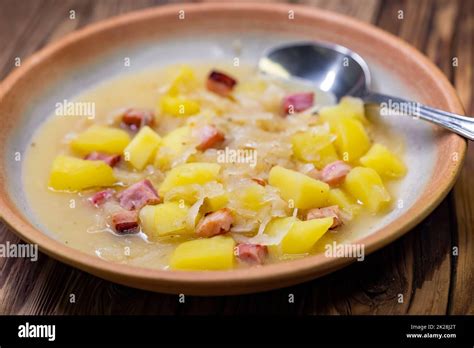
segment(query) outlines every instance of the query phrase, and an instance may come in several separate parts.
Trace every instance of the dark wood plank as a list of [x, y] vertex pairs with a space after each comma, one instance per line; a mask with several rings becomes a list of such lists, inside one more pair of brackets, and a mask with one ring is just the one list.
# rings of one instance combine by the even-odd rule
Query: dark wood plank
[[[317, 280], [289, 288], [251, 295], [210, 298], [186, 297], [184, 304], [179, 302], [179, 296], [157, 294], [113, 284], [64, 265], [41, 254], [38, 262], [14, 259], [0, 259], [0, 314], [138, 314], [142, 313], [172, 315], [205, 314], [221, 313], [230, 315], [250, 313], [291, 314], [412, 314], [474, 313], [474, 307], [470, 296], [474, 287], [473, 274], [473, 250], [474, 188], [472, 174], [474, 163], [474, 151], [469, 151], [466, 165], [453, 193], [424, 221], [406, 236], [368, 257], [365, 262], [356, 264]], [[346, 0], [306, 0], [301, 2], [350, 15], [367, 22], [375, 22], [382, 28], [400, 36], [426, 53], [453, 81], [463, 101], [472, 114], [472, 62], [472, 1], [468, 1]], [[3, 49], [0, 53], [0, 78], [14, 68], [13, 61], [16, 56], [24, 58], [47, 43], [89, 23], [114, 15], [160, 3], [152, 0], [129, 1], [107, 0], [28, 1], [4, 0], [0, 5], [0, 41]], [[19, 241], [4, 225], [0, 225], [0, 243]], [[453, 49], [461, 64], [457, 69], [452, 67], [450, 53]], [[460, 256], [453, 257], [451, 251], [453, 246], [459, 246]], [[76, 10], [76, 20], [69, 19], [70, 9]], [[398, 19], [399, 10], [403, 10], [404, 19]], [[290, 295], [294, 296], [294, 304], [288, 301]], [[75, 303], [70, 302], [71, 295], [75, 295]]]
[[[474, 149], [471, 142], [467, 152], [465, 164], [458, 181], [454, 188], [453, 198], [454, 202], [453, 209], [457, 219], [457, 232], [454, 244], [459, 250], [458, 256], [452, 256], [454, 261], [451, 299], [449, 311], [452, 314], [474, 314], [474, 301], [472, 297], [474, 290], [474, 178]], [[450, 62], [454, 58], [458, 58], [458, 66], [453, 68], [452, 78], [457, 91], [468, 115], [474, 116], [474, 55], [473, 51], [474, 21], [474, 3], [469, 0], [464, 0], [462, 6], [456, 19], [457, 27], [456, 33], [452, 44], [454, 57], [450, 57]]]
[[297, 2], [299, 3], [313, 6], [340, 13], [346, 15], [356, 18], [362, 21], [372, 23], [376, 21], [379, 11], [381, 7], [382, 1], [378, 0], [362, 0], [358, 1], [336, 0], [305, 0]]

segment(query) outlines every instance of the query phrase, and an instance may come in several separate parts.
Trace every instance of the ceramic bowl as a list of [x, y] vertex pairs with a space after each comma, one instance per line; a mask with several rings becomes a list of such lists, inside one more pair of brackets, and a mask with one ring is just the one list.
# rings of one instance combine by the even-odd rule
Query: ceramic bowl
[[[0, 84], [0, 113], [2, 120], [0, 131], [0, 215], [24, 241], [38, 244], [41, 251], [60, 261], [111, 281], [153, 291], [202, 295], [242, 294], [282, 287], [310, 280], [354, 262], [352, 258], [329, 258], [321, 254], [287, 262], [231, 271], [199, 272], [165, 271], [141, 268], [108, 262], [60, 243], [43, 228], [32, 212], [22, 188], [22, 162], [15, 160], [15, 153], [24, 151], [33, 133], [53, 110], [56, 101], [67, 99], [103, 80], [127, 72], [194, 59], [206, 61], [232, 59], [237, 55], [243, 61], [254, 64], [265, 49], [274, 45], [292, 41], [313, 40], [340, 44], [354, 50], [367, 60], [373, 76], [372, 88], [377, 91], [414, 100], [462, 115], [463, 110], [455, 91], [443, 74], [423, 55], [401, 40], [372, 26], [341, 15], [312, 8], [288, 4], [183, 4], [152, 8], [103, 21], [72, 33], [35, 53]], [[353, 242], [364, 244], [366, 254], [383, 247], [408, 231], [430, 213], [446, 195], [455, 181], [464, 157], [466, 143], [462, 138], [419, 120], [397, 118], [384, 122], [405, 138], [407, 164], [411, 170], [399, 187], [404, 206], [393, 211], [374, 225], [368, 226], [351, 237]], [[125, 69], [123, 62], [126, 56], [133, 63]]]

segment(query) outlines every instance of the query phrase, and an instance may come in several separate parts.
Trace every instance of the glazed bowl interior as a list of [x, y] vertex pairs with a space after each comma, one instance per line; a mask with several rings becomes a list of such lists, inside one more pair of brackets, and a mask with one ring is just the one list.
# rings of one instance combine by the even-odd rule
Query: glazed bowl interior
[[[208, 4], [204, 5], [166, 6], [130, 14], [92, 26], [71, 35], [36, 54], [2, 83], [0, 91], [0, 112], [3, 122], [0, 133], [1, 165], [0, 214], [24, 240], [39, 244], [41, 250], [62, 261], [116, 282], [157, 291], [199, 294], [226, 294], [258, 291], [284, 286], [316, 277], [349, 263], [352, 259], [329, 259], [319, 255], [289, 262], [244, 270], [212, 272], [172, 272], [138, 268], [110, 263], [70, 248], [55, 240], [54, 234], [41, 225], [26, 199], [21, 176], [35, 174], [22, 172], [22, 163], [15, 154], [24, 153], [34, 132], [54, 110], [56, 102], [67, 100], [107, 79], [144, 70], [178, 63], [224, 61], [232, 62], [237, 57], [241, 63], [254, 65], [265, 50], [272, 46], [288, 42], [311, 40], [336, 43], [352, 49], [361, 55], [370, 66], [373, 90], [461, 113], [462, 109], [452, 87], [436, 68], [415, 50], [396, 39], [367, 25], [332, 13], [291, 5], [296, 14], [294, 21], [287, 18], [289, 8], [285, 5]], [[446, 194], [452, 185], [461, 164], [465, 149], [464, 140], [421, 121], [400, 117], [378, 119], [404, 140], [405, 160], [410, 170], [397, 189], [401, 205], [372, 225], [365, 226], [351, 235], [351, 241], [366, 244], [366, 252], [370, 252], [394, 240], [427, 215]], [[178, 14], [184, 8], [186, 18], [180, 21]], [[456, 161], [451, 160], [453, 152], [458, 154]]]

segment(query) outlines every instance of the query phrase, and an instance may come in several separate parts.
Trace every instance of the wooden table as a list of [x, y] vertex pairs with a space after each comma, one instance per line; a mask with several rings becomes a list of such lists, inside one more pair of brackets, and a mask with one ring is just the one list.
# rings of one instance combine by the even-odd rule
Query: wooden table
[[[474, 150], [471, 146], [459, 180], [449, 195], [431, 215], [413, 230], [392, 244], [367, 257], [365, 262], [355, 264], [320, 279], [289, 288], [259, 294], [227, 297], [187, 297], [184, 304], [180, 303], [177, 296], [158, 294], [134, 289], [108, 282], [75, 269], [42, 255], [37, 262], [21, 259], [0, 259], [0, 314], [187, 314], [243, 314], [247, 313], [294, 314], [474, 314], [474, 174]], [[306, 0], [301, 2], [343, 13], [374, 24], [406, 40], [430, 57], [450, 79], [456, 88], [468, 114], [474, 115], [473, 92], [473, 64], [474, 2], [470, 0], [353, 0]], [[0, 79], [14, 69], [15, 57], [23, 58], [69, 32], [101, 19], [148, 6], [163, 4], [165, 1], [139, 0], [66, 0], [1, 0], [0, 8]], [[0, 224], [0, 243], [19, 242], [18, 238], [4, 225]], [[76, 20], [69, 20], [69, 10], [75, 10]], [[288, 303], [289, 294], [294, 294], [295, 303]], [[452, 65], [453, 57], [458, 57], [458, 67]], [[70, 303], [70, 293], [75, 295], [76, 303]], [[458, 247], [459, 255], [453, 255], [453, 247]], [[399, 304], [399, 294], [403, 294], [403, 302]], [[403, 19], [399, 19], [399, 10], [403, 11]]]

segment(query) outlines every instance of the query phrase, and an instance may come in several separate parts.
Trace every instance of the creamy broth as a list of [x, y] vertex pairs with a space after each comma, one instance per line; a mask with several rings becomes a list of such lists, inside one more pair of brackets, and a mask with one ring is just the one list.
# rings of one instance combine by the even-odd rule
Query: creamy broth
[[[72, 154], [68, 144], [71, 138], [95, 123], [106, 124], [113, 119], [118, 110], [128, 107], [135, 107], [155, 109], [157, 104], [157, 97], [166, 82], [170, 80], [171, 72], [176, 68], [149, 70], [116, 78], [91, 88], [70, 101], [95, 103], [95, 119], [74, 115], [67, 116], [51, 115], [33, 137], [26, 153], [23, 174], [24, 187], [32, 210], [40, 223], [57, 239], [71, 247], [109, 261], [151, 268], [167, 269], [170, 256], [176, 246], [172, 238], [151, 242], [143, 232], [136, 234], [119, 236], [109, 229], [98, 227], [103, 225], [97, 222], [103, 218], [87, 199], [95, 190], [89, 190], [79, 193], [55, 192], [48, 188], [48, 180], [53, 160], [59, 154]], [[324, 252], [324, 247], [327, 243], [351, 241], [364, 230], [377, 224], [380, 217], [364, 213], [343, 227], [334, 231], [329, 231], [314, 247], [314, 252]], [[243, 67], [236, 68], [219, 64], [206, 66], [199, 65], [196, 69], [199, 79], [204, 80], [210, 69], [216, 67], [230, 73], [240, 81], [255, 75], [255, 68]], [[371, 133], [371, 138], [381, 142], [397, 153], [402, 153], [402, 144], [399, 138], [381, 127], [376, 127]], [[171, 118], [165, 123], [160, 123], [156, 129], [159, 134], [164, 134], [177, 126]], [[331, 104], [331, 97], [321, 91], [316, 91], [318, 105]], [[387, 183], [387, 187], [392, 196], [392, 201], [396, 201], [398, 180]], [[155, 171], [152, 175], [159, 181], [163, 174]], [[285, 86], [288, 91], [295, 90], [295, 86]], [[293, 255], [285, 258], [301, 257], [301, 255]]]

